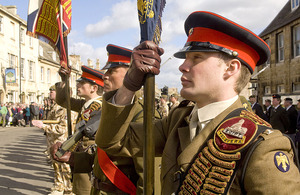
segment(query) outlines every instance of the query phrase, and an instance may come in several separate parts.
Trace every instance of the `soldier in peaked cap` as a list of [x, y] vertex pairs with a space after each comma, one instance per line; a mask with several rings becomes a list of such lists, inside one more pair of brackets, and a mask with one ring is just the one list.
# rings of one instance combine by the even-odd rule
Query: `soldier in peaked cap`
[[[270, 50], [267, 44], [251, 31], [223, 17], [211, 12], [199, 11], [190, 14], [185, 22], [185, 30], [188, 37], [187, 42], [182, 50], [174, 54], [175, 57], [184, 58], [184, 62], [179, 68], [182, 74], [181, 78], [182, 88], [180, 93], [182, 97], [195, 102], [195, 106], [188, 106], [188, 102], [184, 101], [165, 118], [155, 121], [154, 129], [155, 139], [155, 155], [162, 155], [161, 177], [162, 187], [162, 194], [295, 194], [300, 192], [300, 177], [293, 147], [290, 140], [279, 131], [274, 129], [266, 122], [253, 113], [244, 108], [238, 95], [242, 89], [246, 86], [255, 67], [266, 62], [270, 55]], [[142, 43], [133, 50], [131, 65], [124, 79], [123, 85], [118, 91], [106, 93], [103, 100], [102, 117], [96, 139], [96, 144], [110, 155], [131, 156], [141, 156], [143, 152], [143, 124], [129, 123], [136, 106], [135, 92], [143, 85], [145, 75], [149, 73], [158, 74], [161, 60], [160, 56], [164, 51], [152, 42], [147, 41]]]
[[[79, 152], [83, 152], [83, 155], [88, 155], [94, 153], [95, 143], [95, 135], [99, 125], [99, 120], [93, 120], [96, 119], [100, 119], [102, 103], [102, 96], [104, 83], [103, 82], [103, 73], [99, 71], [93, 69], [86, 66], [81, 66], [82, 72], [81, 77], [77, 81], [77, 95], [84, 99], [79, 99], [71, 98], [71, 110], [72, 110], [78, 113], [78, 117], [76, 121], [76, 125], [75, 129], [83, 129], [83, 138], [74, 147], [74, 151]], [[73, 192], [78, 195], [83, 195], [90, 194], [91, 185], [90, 181], [91, 177], [91, 173], [79, 173], [73, 171]], [[66, 106], [66, 101], [64, 93], [65, 89], [65, 82], [61, 82], [55, 84], [57, 94], [56, 98], [56, 102], [64, 107]], [[71, 152], [67, 152], [64, 158], [60, 159], [55, 156], [52, 151], [52, 156], [55, 160], [69, 163], [73, 167], [75, 159]], [[59, 73], [62, 77], [66, 76], [65, 70], [61, 68]], [[62, 144], [58, 142], [55, 146], [59, 147]]]
[[[143, 160], [141, 157], [137, 158], [112, 156], [113, 155], [107, 155], [104, 151], [100, 150], [90, 155], [80, 152], [72, 152], [73, 164], [73, 173], [83, 173], [93, 171], [91, 194], [97, 195], [100, 194], [124, 194], [129, 189], [138, 194], [143, 194]], [[104, 92], [108, 92], [119, 88], [122, 86], [124, 77], [129, 67], [129, 62], [130, 64], [132, 50], [112, 44], [107, 45], [108, 59], [106, 65], [101, 69], [105, 71], [103, 78], [104, 82]], [[143, 117], [142, 111], [143, 107], [139, 104], [132, 120], [133, 122], [142, 121]], [[112, 175], [115, 171], [124, 175], [116, 180], [110, 180]], [[118, 169], [105, 169], [106, 166], [110, 167], [112, 166]], [[65, 162], [70, 160], [64, 156]], [[156, 161], [160, 162], [159, 159]]]

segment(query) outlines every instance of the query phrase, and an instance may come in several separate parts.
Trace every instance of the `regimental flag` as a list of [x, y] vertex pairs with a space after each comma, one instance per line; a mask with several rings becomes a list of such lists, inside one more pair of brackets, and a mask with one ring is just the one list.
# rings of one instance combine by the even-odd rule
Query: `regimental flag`
[[67, 58], [65, 48], [63, 41], [63, 36], [67, 36], [70, 31], [71, 27], [71, 21], [72, 11], [71, 0], [29, 0], [28, 16], [27, 25], [27, 34], [31, 36], [39, 38], [43, 40], [47, 40], [50, 44], [56, 48], [60, 55], [60, 60], [61, 64], [64, 68], [68, 69], [67, 64]]
[[141, 42], [148, 40], [151, 40], [157, 44], [161, 41], [161, 34], [162, 28], [161, 19], [162, 13], [166, 3], [166, 0], [138, 0], [137, 3], [138, 12], [141, 31]]

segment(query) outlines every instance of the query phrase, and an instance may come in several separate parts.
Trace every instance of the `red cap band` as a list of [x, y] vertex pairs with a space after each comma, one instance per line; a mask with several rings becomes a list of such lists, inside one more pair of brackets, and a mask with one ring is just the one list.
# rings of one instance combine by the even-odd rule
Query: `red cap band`
[[209, 42], [212, 44], [220, 46], [238, 52], [238, 58], [239, 58], [244, 61], [254, 70], [257, 63], [260, 58], [260, 56], [252, 47], [233, 37], [219, 31], [207, 28], [199, 27], [195, 27], [194, 29], [193, 27], [193, 32], [188, 37], [187, 43], [188, 42]]

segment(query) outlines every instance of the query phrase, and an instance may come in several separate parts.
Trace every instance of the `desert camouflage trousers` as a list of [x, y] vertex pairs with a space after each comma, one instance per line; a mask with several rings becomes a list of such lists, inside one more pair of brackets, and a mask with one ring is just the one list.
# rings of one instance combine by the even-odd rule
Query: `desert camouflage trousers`
[[71, 193], [72, 191], [72, 184], [71, 179], [72, 175], [71, 174], [71, 170], [69, 165], [65, 163], [58, 162], [54, 160], [53, 159], [54, 177], [54, 184], [52, 188], [52, 191], [56, 190], [57, 191], [64, 191], [65, 194]]

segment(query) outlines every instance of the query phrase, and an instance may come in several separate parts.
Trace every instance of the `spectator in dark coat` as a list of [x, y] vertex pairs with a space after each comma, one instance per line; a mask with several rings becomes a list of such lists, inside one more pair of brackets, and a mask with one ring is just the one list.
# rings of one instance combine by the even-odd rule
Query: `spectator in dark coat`
[[255, 95], [251, 95], [249, 98], [249, 103], [250, 101], [253, 112], [261, 118], [265, 120], [267, 120], [262, 108], [262, 107], [257, 101], [257, 99]]
[[13, 104], [11, 109], [12, 115], [13, 118], [18, 112], [18, 110], [14, 104]]
[[37, 103], [32, 102], [29, 108], [30, 108], [30, 126], [33, 127], [32, 122], [32, 120], [39, 120], [38, 116], [39, 114], [39, 107], [35, 104]]
[[[299, 130], [300, 132], [300, 99], [298, 99], [298, 101], [297, 105], [298, 111], [297, 124], [297, 130]], [[300, 140], [299, 139], [299, 141], [300, 141]]]
[[293, 100], [290, 98], [285, 98], [284, 102], [284, 106], [287, 112], [287, 113], [289, 120], [289, 126], [286, 132], [286, 134], [287, 134], [291, 137], [295, 144], [295, 137], [297, 125], [297, 119], [298, 113], [296, 109], [293, 105]]
[[22, 110], [14, 116], [13, 121], [13, 125], [16, 126], [21, 126], [25, 127], [26, 125], [26, 123], [24, 119], [23, 112]]
[[266, 99], [265, 102], [264, 109], [264, 113], [266, 117], [266, 121], [269, 122], [270, 122], [270, 117], [272, 108], [271, 101], [270, 99]]
[[270, 121], [270, 123], [274, 129], [277, 129], [284, 133], [286, 132], [289, 126], [289, 120], [287, 115], [287, 111], [280, 105], [281, 101], [281, 97], [279, 94], [275, 94], [271, 97], [273, 98], [272, 100], [273, 108], [271, 112]]

